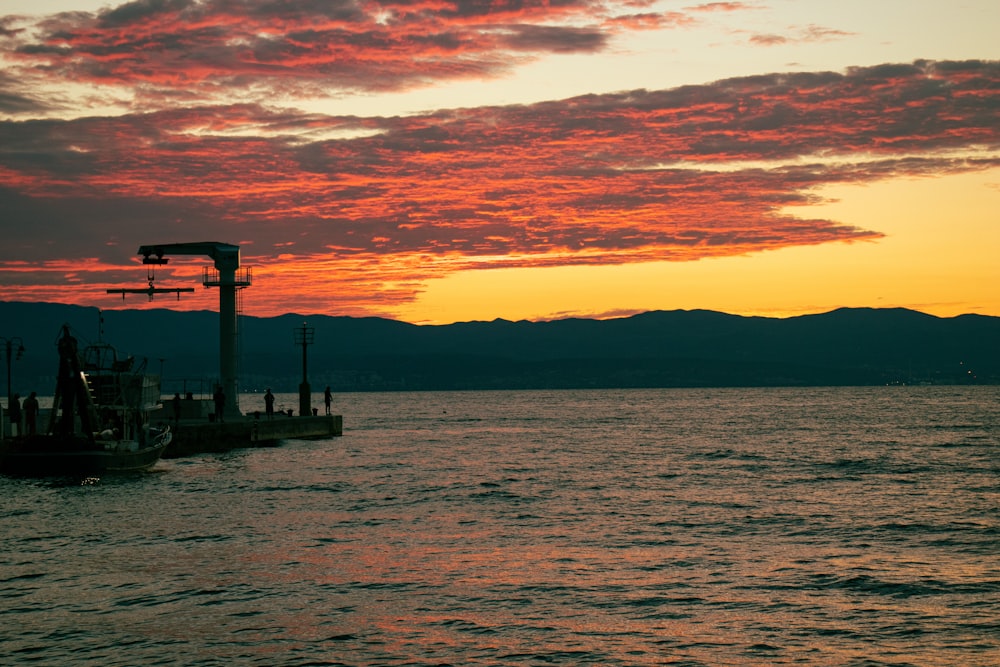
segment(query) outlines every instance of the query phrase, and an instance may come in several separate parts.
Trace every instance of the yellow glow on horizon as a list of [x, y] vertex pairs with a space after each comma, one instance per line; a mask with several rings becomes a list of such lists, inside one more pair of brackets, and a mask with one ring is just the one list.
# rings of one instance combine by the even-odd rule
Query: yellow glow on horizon
[[897, 179], [874, 184], [831, 186], [818, 192], [828, 203], [787, 210], [802, 218], [825, 218], [886, 234], [878, 241], [789, 248], [745, 256], [695, 261], [532, 269], [500, 269], [462, 272], [427, 282], [426, 289], [413, 303], [395, 309], [393, 317], [415, 323], [445, 323], [457, 321], [504, 319], [543, 319], [575, 316], [594, 317], [661, 309], [711, 309], [734, 314], [782, 317], [829, 311], [841, 307], [904, 307], [943, 317], [969, 313], [1000, 316], [1000, 261], [995, 257], [1000, 244], [1000, 169], [932, 178]]

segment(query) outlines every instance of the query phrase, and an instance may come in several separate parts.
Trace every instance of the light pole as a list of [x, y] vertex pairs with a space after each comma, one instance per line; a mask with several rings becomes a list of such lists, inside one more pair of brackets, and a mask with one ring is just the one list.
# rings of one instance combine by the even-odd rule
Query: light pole
[[314, 327], [310, 327], [304, 321], [302, 327], [294, 329], [295, 344], [302, 346], [302, 382], [299, 387], [300, 411], [300, 416], [307, 416], [312, 415], [310, 386], [307, 379], [307, 346], [314, 343]]
[[0, 341], [2, 341], [5, 348], [6, 367], [7, 375], [7, 396], [8, 400], [7, 407], [10, 408], [12, 398], [11, 387], [11, 372], [12, 356], [15, 350], [16, 344], [16, 360], [20, 360], [25, 350], [23, 344], [23, 340], [19, 337], [14, 337], [10, 338], [0, 337]]

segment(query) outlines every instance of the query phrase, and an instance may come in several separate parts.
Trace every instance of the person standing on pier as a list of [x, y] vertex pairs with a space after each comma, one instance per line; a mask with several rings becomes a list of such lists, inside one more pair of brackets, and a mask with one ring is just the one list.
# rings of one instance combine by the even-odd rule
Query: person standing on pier
[[172, 400], [173, 408], [173, 414], [175, 425], [179, 423], [179, 420], [181, 416], [181, 398], [179, 393], [175, 393], [175, 395]]
[[220, 423], [224, 422], [224, 413], [226, 398], [225, 394], [221, 385], [217, 389], [213, 397], [215, 405], [215, 409], [216, 421]]
[[331, 414], [331, 408], [332, 398], [331, 387], [327, 386], [324, 393], [325, 411], [326, 416]]
[[32, 391], [27, 399], [26, 397], [23, 405], [27, 434], [30, 435], [36, 435], [37, 419], [39, 412], [39, 405], [36, 396], [36, 392]]
[[8, 410], [9, 419], [11, 426], [11, 436], [18, 436], [23, 435], [21, 428], [21, 424], [22, 410], [18, 393], [14, 393], [9, 401]]
[[268, 387], [264, 396], [266, 415], [267, 419], [273, 419], [274, 409], [274, 404], [275, 398], [271, 391]]

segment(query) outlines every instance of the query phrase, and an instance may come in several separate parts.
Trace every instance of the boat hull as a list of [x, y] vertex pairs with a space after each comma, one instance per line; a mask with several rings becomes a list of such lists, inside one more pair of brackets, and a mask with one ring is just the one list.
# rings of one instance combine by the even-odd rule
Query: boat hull
[[[59, 362], [56, 387], [51, 410], [45, 431], [0, 443], [0, 473], [13, 475], [50, 476], [88, 476], [146, 470], [156, 463], [173, 438], [169, 426], [152, 426], [150, 419], [151, 412], [159, 408], [159, 377], [144, 374], [145, 361], [135, 370], [132, 356], [121, 360], [113, 346], [102, 343], [87, 346], [81, 356], [76, 339], [66, 323], [57, 344]], [[39, 413], [36, 393], [30, 395], [32, 415], [37, 417]], [[26, 398], [24, 410], [28, 410], [29, 402]]]
[[46, 477], [51, 476], [97, 476], [105, 474], [139, 472], [149, 469], [157, 463], [170, 441], [169, 437], [158, 440], [155, 444], [145, 447], [130, 447], [131, 443], [99, 448], [85, 441], [69, 441], [41, 436], [13, 443], [0, 455], [0, 473], [16, 476]]

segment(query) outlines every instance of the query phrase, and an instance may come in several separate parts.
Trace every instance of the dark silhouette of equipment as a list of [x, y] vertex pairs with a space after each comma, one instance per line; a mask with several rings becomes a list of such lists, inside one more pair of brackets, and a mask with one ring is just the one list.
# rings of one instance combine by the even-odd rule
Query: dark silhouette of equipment
[[[143, 258], [143, 264], [151, 267], [168, 264], [167, 255], [183, 255], [208, 256], [214, 260], [214, 269], [204, 268], [203, 286], [220, 288], [220, 383], [224, 392], [231, 400], [226, 401], [225, 413], [227, 417], [241, 417], [238, 404], [238, 309], [237, 291], [251, 285], [251, 272], [249, 267], [240, 268], [240, 249], [238, 245], [216, 242], [191, 242], [140, 246], [138, 252]], [[151, 300], [154, 294], [166, 292], [174, 293], [193, 292], [193, 288], [153, 288], [153, 269], [149, 267], [147, 275], [150, 286], [145, 289], [108, 289], [110, 293], [137, 293], [147, 293]]]
[[98, 421], [87, 378], [81, 367], [77, 341], [70, 333], [68, 325], [64, 325], [62, 335], [57, 344], [59, 355], [59, 366], [56, 389], [47, 433], [68, 436], [76, 433], [75, 423], [78, 418], [80, 422], [80, 433], [88, 442], [93, 443]]
[[302, 327], [294, 329], [295, 344], [302, 346], [302, 382], [299, 387], [300, 416], [308, 416], [312, 414], [311, 405], [311, 390], [307, 377], [307, 347], [314, 343], [314, 338], [315, 328], [309, 326], [304, 321]]

